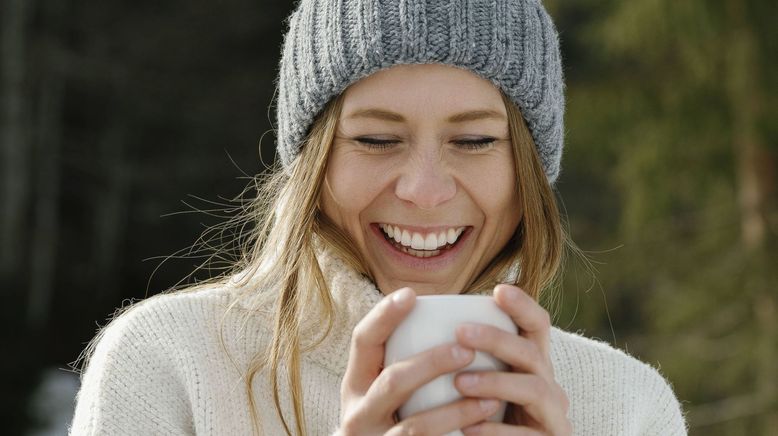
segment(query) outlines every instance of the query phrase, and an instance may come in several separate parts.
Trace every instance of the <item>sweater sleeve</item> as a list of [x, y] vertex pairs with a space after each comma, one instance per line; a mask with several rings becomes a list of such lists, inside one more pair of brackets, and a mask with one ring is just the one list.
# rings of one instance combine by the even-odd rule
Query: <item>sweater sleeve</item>
[[680, 403], [676, 397], [672, 388], [667, 380], [654, 368], [650, 368], [650, 371], [646, 374], [647, 382], [645, 386], [649, 388], [644, 391], [646, 405], [648, 406], [643, 434], [645, 436], [684, 436], [688, 434], [685, 420]]
[[103, 329], [88, 365], [81, 378], [82, 384], [76, 399], [75, 414], [68, 433], [73, 436], [110, 435], [193, 435], [191, 409], [182, 378], [176, 370], [175, 347], [166, 331], [164, 323], [158, 321], [161, 317], [149, 316], [147, 306], [142, 304], [124, 313]]

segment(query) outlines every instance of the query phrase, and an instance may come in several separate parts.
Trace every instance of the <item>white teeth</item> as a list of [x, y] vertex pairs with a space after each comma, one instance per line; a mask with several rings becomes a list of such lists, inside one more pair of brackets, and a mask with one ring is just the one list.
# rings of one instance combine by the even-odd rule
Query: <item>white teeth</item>
[[[429, 233], [425, 236], [419, 233], [401, 229], [397, 226], [393, 226], [386, 224], [380, 224], [379, 226], [389, 239], [393, 240], [412, 251], [414, 256], [425, 257], [433, 256], [438, 254], [440, 248], [448, 244], [454, 244], [463, 232], [466, 227], [450, 228], [439, 233]], [[436, 253], [432, 254], [426, 255], [429, 253]]]
[[405, 246], [411, 246], [411, 238], [410, 234], [407, 230], [403, 230], [402, 233], [402, 237], [400, 243]]
[[423, 237], [418, 233], [413, 233], [411, 243], [411, 248], [418, 250], [424, 249], [425, 247], [425, 241]]
[[431, 234], [428, 234], [424, 241], [424, 249], [427, 250], [433, 250], [438, 248], [437, 239], [437, 235], [433, 233], [429, 233]]
[[456, 232], [453, 228], [449, 228], [446, 235], [447, 239], [446, 239], [449, 244], [451, 244], [455, 242], [458, 236]]
[[403, 247], [402, 251], [413, 256], [423, 258], [436, 256], [440, 254], [440, 250], [427, 251], [427, 250], [420, 251], [409, 248]]

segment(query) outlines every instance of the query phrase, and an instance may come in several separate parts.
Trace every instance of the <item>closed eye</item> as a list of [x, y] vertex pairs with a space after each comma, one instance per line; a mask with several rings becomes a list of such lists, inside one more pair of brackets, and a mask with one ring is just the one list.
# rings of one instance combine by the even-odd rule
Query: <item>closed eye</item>
[[492, 146], [495, 142], [497, 138], [489, 137], [483, 137], [481, 138], [462, 140], [453, 141], [458, 147], [468, 150], [478, 150], [488, 148]]
[[[481, 137], [481, 138], [453, 140], [452, 142], [460, 148], [467, 150], [479, 150], [488, 148], [494, 145], [496, 138], [490, 137]], [[394, 139], [380, 139], [368, 137], [358, 137], [354, 140], [370, 149], [379, 150], [385, 150], [390, 148], [394, 145], [399, 143], [401, 141]]]
[[389, 139], [379, 139], [367, 137], [358, 137], [354, 139], [361, 144], [366, 146], [371, 149], [380, 150], [390, 149], [392, 145], [399, 143], [399, 140]]

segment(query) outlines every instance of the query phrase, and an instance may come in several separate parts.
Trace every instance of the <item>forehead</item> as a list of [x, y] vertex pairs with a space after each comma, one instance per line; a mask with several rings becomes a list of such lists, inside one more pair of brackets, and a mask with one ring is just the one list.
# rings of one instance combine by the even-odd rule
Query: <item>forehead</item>
[[505, 110], [499, 89], [490, 82], [469, 71], [451, 66], [438, 64], [419, 64], [415, 65], [398, 65], [375, 73], [351, 85], [344, 93], [342, 116], [347, 117], [356, 111], [377, 107], [399, 113], [416, 113], [424, 114], [430, 111], [445, 113], [460, 112], [470, 110], [491, 110], [505, 115]]

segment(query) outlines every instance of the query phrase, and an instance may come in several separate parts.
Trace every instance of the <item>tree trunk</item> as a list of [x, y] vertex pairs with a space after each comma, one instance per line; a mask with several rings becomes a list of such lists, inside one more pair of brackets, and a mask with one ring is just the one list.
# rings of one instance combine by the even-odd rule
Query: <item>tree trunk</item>
[[117, 268], [121, 262], [119, 256], [126, 226], [127, 208], [126, 204], [129, 185], [129, 175], [124, 157], [126, 128], [126, 120], [120, 119], [109, 126], [101, 141], [100, 148], [100, 167], [104, 169], [101, 174], [102, 181], [101, 188], [96, 196], [94, 229], [95, 229], [93, 252], [94, 260], [91, 264], [96, 268], [95, 273], [98, 298], [102, 301], [113, 301], [113, 294], [117, 294], [117, 284], [122, 282], [116, 278], [120, 275]]
[[28, 295], [28, 322], [31, 327], [38, 328], [45, 326], [54, 292], [54, 282], [57, 260], [57, 251], [59, 236], [60, 159], [64, 79], [57, 70], [49, 67], [41, 80], [38, 112], [36, 166], [36, 189], [30, 265], [31, 270], [30, 283], [30, 291]]
[[[757, 349], [756, 372], [758, 388], [757, 393], [761, 400], [767, 407], [761, 425], [765, 435], [778, 429], [778, 410], [776, 410], [776, 400], [778, 396], [778, 361], [778, 339], [778, 317], [776, 305], [776, 299], [774, 293], [764, 290], [757, 297], [754, 306], [756, 318], [759, 328], [761, 339]], [[765, 289], [768, 284], [765, 279], [762, 283]]]
[[733, 26], [729, 40], [730, 44], [727, 51], [728, 69], [728, 84], [732, 117], [732, 140], [737, 166], [736, 170], [741, 221], [742, 242], [747, 251], [752, 252], [765, 244], [767, 232], [766, 211], [767, 195], [774, 166], [774, 160], [766, 149], [758, 127], [761, 106], [760, 71], [755, 37], [748, 23], [744, 4], [738, 0], [729, 0], [728, 10]]
[[2, 159], [2, 171], [0, 183], [0, 269], [0, 277], [7, 277], [18, 272], [24, 252], [24, 245], [22, 241], [26, 240], [25, 223], [29, 186], [29, 157], [30, 149], [27, 134], [28, 123], [25, 91], [26, 49], [26, 37], [29, 1], [25, 0], [6, 0], [3, 5], [2, 22], [2, 54], [0, 60], [2, 67], [2, 112], [0, 116], [0, 130], [2, 130]]
[[728, 52], [728, 82], [732, 119], [733, 145], [737, 163], [738, 191], [741, 220], [741, 236], [743, 246], [750, 261], [751, 279], [744, 283], [744, 294], [752, 297], [757, 333], [756, 341], [757, 347], [754, 364], [755, 392], [762, 409], [757, 425], [767, 434], [778, 428], [778, 412], [774, 409], [778, 395], [778, 367], [775, 362], [778, 357], [778, 324], [775, 294], [767, 278], [774, 265], [767, 243], [769, 197], [773, 188], [776, 163], [775, 156], [767, 150], [759, 126], [763, 89], [761, 85], [761, 67], [756, 36], [749, 21], [747, 6], [739, 0], [729, 0], [727, 5], [732, 27]]

